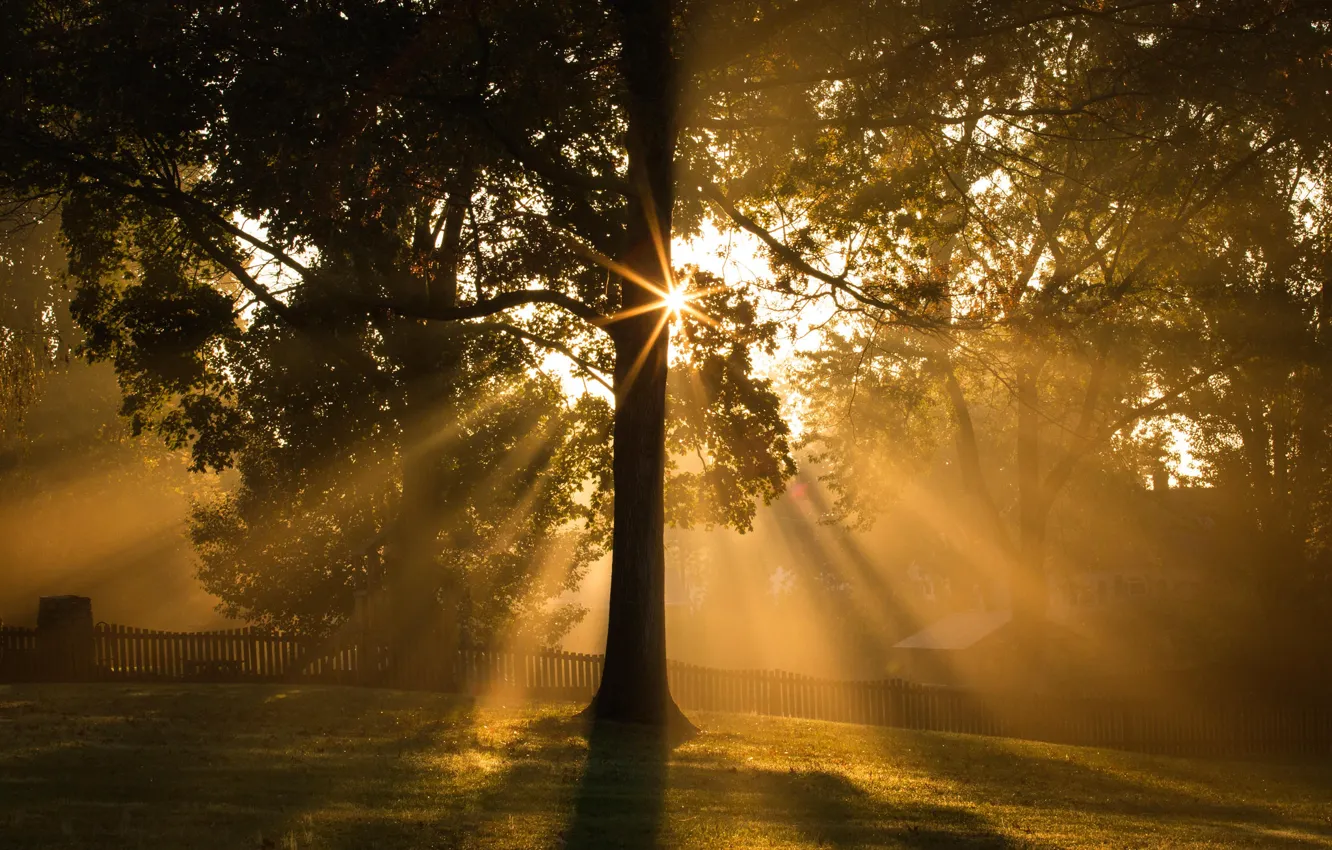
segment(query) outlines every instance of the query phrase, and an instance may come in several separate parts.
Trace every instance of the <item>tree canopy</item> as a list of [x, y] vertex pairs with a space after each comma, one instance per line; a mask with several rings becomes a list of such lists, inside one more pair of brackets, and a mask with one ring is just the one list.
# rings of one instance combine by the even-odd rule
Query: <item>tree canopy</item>
[[[679, 721], [665, 681], [664, 525], [747, 527], [794, 473], [792, 431], [775, 386], [759, 367], [792, 328], [821, 327], [794, 376], [816, 451], [851, 516], [889, 482], [931, 467], [942, 451], [991, 552], [1006, 564], [1004, 590], [1022, 620], [1040, 621], [1046, 604], [1047, 525], [1061, 495], [1081, 470], [1113, 453], [1130, 480], [1165, 467], [1164, 433], [1186, 422], [1210, 477], [1251, 489], [1258, 525], [1304, 566], [1319, 547], [1318, 491], [1328, 424], [1321, 396], [1326, 243], [1328, 16], [1315, 4], [1246, 0], [1215, 4], [1018, 2], [550, 2], [498, 0], [451, 4], [341, 0], [325, 3], [6, 2], [0, 13], [13, 44], [0, 63], [0, 191], [22, 203], [58, 206], [84, 356], [114, 363], [131, 424], [189, 452], [197, 470], [239, 469], [239, 487], [193, 515], [205, 580], [234, 615], [327, 634], [349, 610], [351, 593], [383, 586], [393, 602], [393, 664], [401, 673], [431, 662], [422, 644], [491, 639], [514, 626], [553, 640], [577, 614], [548, 606], [607, 545], [613, 554], [607, 658], [595, 716], [655, 723]], [[673, 264], [672, 241], [709, 227], [753, 239], [769, 263], [755, 281]], [[0, 337], [6, 363], [22, 364], [18, 319]]]

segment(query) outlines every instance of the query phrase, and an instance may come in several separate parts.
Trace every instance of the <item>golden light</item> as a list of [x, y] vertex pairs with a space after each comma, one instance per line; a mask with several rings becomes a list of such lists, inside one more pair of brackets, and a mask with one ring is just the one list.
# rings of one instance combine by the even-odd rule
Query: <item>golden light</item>
[[673, 314], [678, 315], [687, 308], [689, 300], [687, 293], [683, 287], [673, 287], [667, 291], [663, 297], [663, 302], [667, 309]]

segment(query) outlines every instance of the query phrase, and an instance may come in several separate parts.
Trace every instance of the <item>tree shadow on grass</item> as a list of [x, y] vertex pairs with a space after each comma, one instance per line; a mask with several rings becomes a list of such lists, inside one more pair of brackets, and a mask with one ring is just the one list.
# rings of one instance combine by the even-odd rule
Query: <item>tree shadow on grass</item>
[[663, 845], [664, 808], [671, 743], [661, 735], [640, 727], [591, 723], [577, 716], [548, 715], [515, 723], [506, 742], [494, 747], [505, 766], [440, 837], [448, 846], [493, 847], [497, 846], [648, 849]]
[[787, 824], [814, 846], [838, 848], [868, 847], [949, 848], [1002, 848], [1011, 846], [1010, 840], [993, 830], [985, 820], [963, 809], [921, 803], [894, 803], [874, 798], [841, 774], [828, 771], [802, 771], [794, 772], [760, 771], [755, 778], [768, 798], [770, 811], [783, 813]]
[[823, 759], [785, 758], [773, 763], [764, 746], [753, 747], [747, 737], [728, 732], [703, 736], [699, 747], [677, 753], [670, 766], [670, 786], [683, 792], [682, 804], [689, 811], [704, 811], [712, 800], [720, 802], [719, 822], [731, 832], [722, 847], [797, 841], [803, 846], [839, 848], [866, 847], [920, 847], [998, 848], [1010, 846], [1009, 840], [994, 830], [984, 818], [967, 809], [904, 796], [876, 795], [836, 767], [837, 752], [815, 753]]
[[[1238, 845], [1252, 844], [1258, 835], [1263, 846], [1307, 846], [1332, 844], [1332, 819], [1317, 817], [1319, 803], [1311, 803], [1332, 787], [1332, 768], [1259, 763], [1242, 767], [1224, 762], [1152, 756], [1074, 747], [1054, 747], [1034, 742], [974, 736], [903, 732], [891, 736], [902, 748], [883, 755], [904, 770], [926, 775], [958, 789], [968, 799], [1057, 819], [1076, 817], [1110, 831], [1140, 827], [1151, 833], [1163, 827], [1197, 830], [1208, 834], [1207, 840]], [[1296, 806], [1282, 810], [1294, 797]], [[1279, 790], [1276, 776], [1285, 782]]]
[[574, 794], [571, 817], [563, 837], [568, 848], [621, 848], [625, 850], [648, 850], [659, 846], [663, 825], [668, 766], [672, 744], [664, 732], [607, 723], [586, 723], [585, 730], [588, 746], [587, 757]]
[[589, 727], [576, 718], [547, 718], [527, 724], [521, 732], [522, 754], [477, 804], [480, 817], [471, 830], [472, 846], [542, 846], [639, 850], [678, 846], [745, 847], [797, 840], [804, 846], [841, 848], [878, 846], [992, 848], [1009, 844], [981, 819], [964, 810], [926, 804], [895, 803], [874, 798], [840, 773], [821, 770], [788, 771], [755, 767], [738, 754], [751, 752], [741, 736], [705, 734], [680, 749], [646, 730], [607, 724]]

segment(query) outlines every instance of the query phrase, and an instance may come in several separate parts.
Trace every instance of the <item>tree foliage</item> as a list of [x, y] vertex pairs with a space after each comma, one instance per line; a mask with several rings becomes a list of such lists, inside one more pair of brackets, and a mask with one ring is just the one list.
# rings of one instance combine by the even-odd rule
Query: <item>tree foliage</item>
[[[1139, 422], [1158, 421], [1227, 368], [1263, 329], [1261, 320], [1224, 328], [1217, 324], [1216, 256], [1243, 236], [1238, 216], [1255, 184], [1279, 188], [1325, 154], [1326, 136], [1288, 108], [1327, 80], [1319, 35], [1327, 23], [1311, 8], [1226, 3], [1224, 9], [1201, 11], [1170, 7], [1056, 15], [936, 53], [924, 87], [902, 89], [899, 75], [851, 74], [798, 108], [780, 101], [735, 122], [740, 134], [786, 133], [798, 148], [766, 191], [744, 198], [722, 187], [706, 190], [739, 227], [759, 236], [778, 270], [774, 288], [796, 309], [836, 315], [824, 348], [808, 357], [800, 378], [811, 396], [811, 419], [848, 513], [881, 505], [881, 485], [944, 455], [1002, 558], [1014, 562], [1013, 605], [1037, 613], [1044, 607], [1045, 543], [1050, 510], [1078, 468], [1099, 451], [1141, 452], [1147, 445], [1132, 437]], [[1244, 85], [1216, 84], [1231, 64], [1243, 64]], [[1264, 262], [1240, 249], [1247, 263]]]
[[[397, 599], [395, 643], [404, 652], [438, 597], [473, 639], [485, 639], [529, 606], [526, 588], [558, 549], [570, 562], [531, 597], [543, 602], [568, 585], [605, 542], [604, 516], [611, 511], [607, 405], [567, 394], [558, 361], [617, 390], [617, 415], [646, 408], [632, 395], [656, 384], [654, 357], [634, 376], [661, 304], [637, 280], [670, 278], [640, 263], [649, 258], [640, 139], [651, 121], [627, 133], [640, 72], [631, 40], [653, 41], [633, 9], [499, 2], [442, 7], [352, 2], [300, 7], [260, 2], [225, 8], [146, 2], [5, 6], [19, 43], [3, 62], [3, 183], [17, 193], [60, 197], [87, 356], [115, 363], [133, 425], [191, 450], [199, 470], [239, 465], [242, 484], [230, 498], [195, 513], [205, 579], [233, 613], [292, 628], [327, 631], [347, 612], [350, 587], [373, 583], [376, 556]], [[772, 390], [753, 375], [745, 341], [705, 334], [686, 343], [689, 424], [672, 434], [673, 446], [709, 458], [707, 473], [683, 472], [671, 492], [675, 520], [748, 525], [755, 499], [771, 500], [792, 470], [784, 428]], [[661, 547], [651, 508], [614, 525], [629, 569], [652, 575]], [[712, 298], [729, 327], [748, 321], [740, 294]], [[619, 499], [663, 499], [660, 483], [628, 481]], [[660, 467], [651, 439], [637, 454]], [[635, 427], [649, 437], [658, 413]]]
[[[504, 0], [439, 5], [345, 0], [316, 4], [11, 1], [0, 7], [13, 46], [0, 61], [0, 189], [19, 199], [58, 199], [86, 356], [115, 363], [133, 426], [190, 451], [197, 469], [240, 468], [239, 490], [195, 513], [206, 578], [236, 614], [323, 633], [346, 614], [351, 588], [385, 579], [399, 598], [399, 642], [437, 599], [476, 641], [549, 601], [610, 539], [614, 552], [607, 716], [657, 719], [666, 703], [662, 524], [747, 527], [795, 471], [779, 393], [756, 365], [777, 350], [780, 327], [824, 323], [823, 343], [796, 372], [803, 406], [847, 517], [881, 497], [880, 484], [948, 466], [968, 510], [1011, 569], [1017, 609], [1041, 613], [1048, 522], [1062, 492], [1095, 457], [1127, 477], [1161, 468], [1168, 417], [1187, 419], [1210, 477], [1250, 489], [1258, 528], [1281, 529], [1289, 551], [1318, 551], [1326, 408], [1321, 400], [1329, 20], [1318, 4], [1247, 0], [1211, 4], [1006, 2], [543, 2]], [[671, 239], [713, 225], [749, 234], [764, 249], [772, 274], [748, 287], [670, 264]], [[577, 391], [577, 378], [604, 383], [615, 406]], [[674, 316], [666, 295], [685, 286], [693, 305]]]

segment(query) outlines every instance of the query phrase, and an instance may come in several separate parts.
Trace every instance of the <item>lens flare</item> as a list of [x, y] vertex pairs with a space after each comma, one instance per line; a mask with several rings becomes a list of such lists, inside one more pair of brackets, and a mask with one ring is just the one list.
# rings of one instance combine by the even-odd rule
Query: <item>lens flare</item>
[[663, 302], [666, 308], [673, 314], [678, 315], [685, 310], [688, 305], [689, 299], [685, 289], [682, 287], [673, 287], [663, 297]]

